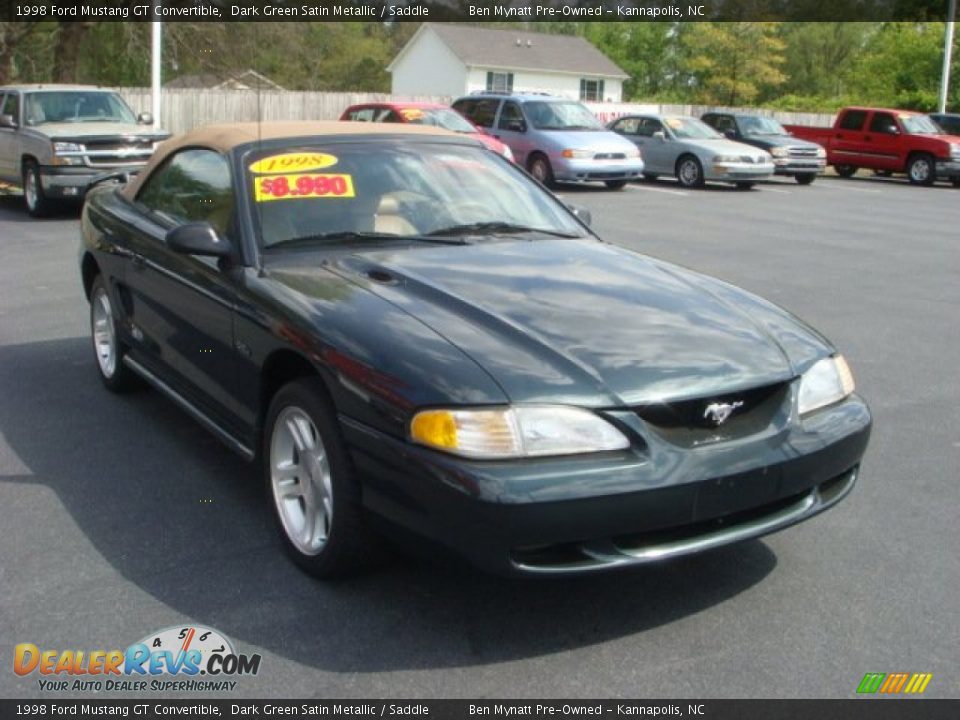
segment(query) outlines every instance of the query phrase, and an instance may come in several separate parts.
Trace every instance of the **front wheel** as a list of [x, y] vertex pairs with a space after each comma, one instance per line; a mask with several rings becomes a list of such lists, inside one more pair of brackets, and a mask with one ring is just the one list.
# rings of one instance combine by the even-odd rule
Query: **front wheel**
[[23, 194], [25, 207], [30, 215], [34, 217], [43, 217], [49, 213], [52, 203], [45, 195], [42, 185], [39, 168], [33, 160], [25, 162], [23, 169]]
[[856, 174], [857, 170], [856, 166], [842, 164], [840, 165], [835, 165], [834, 168], [837, 174], [838, 175], [843, 178], [849, 178]]
[[120, 393], [128, 391], [138, 385], [138, 377], [122, 362], [126, 350], [118, 338], [114, 308], [105, 282], [99, 274], [92, 284], [90, 296], [90, 322], [93, 347], [98, 370], [103, 383], [112, 392]]
[[704, 180], [702, 166], [698, 159], [692, 156], [684, 156], [677, 163], [676, 173], [679, 183], [686, 188], [699, 188], [704, 186]]
[[621, 190], [626, 186], [627, 182], [626, 180], [611, 180], [604, 183], [608, 189], [615, 190]]
[[813, 183], [816, 179], [817, 175], [813, 173], [807, 174], [800, 174], [795, 176], [796, 182], [801, 185], [809, 185]]
[[551, 166], [549, 160], [541, 154], [536, 154], [529, 160], [528, 170], [534, 178], [547, 187], [553, 187], [555, 183]]
[[339, 426], [324, 387], [319, 378], [305, 378], [290, 383], [277, 392], [269, 406], [263, 437], [263, 456], [267, 494], [285, 550], [300, 568], [318, 578], [333, 578], [352, 574], [363, 566], [368, 557], [371, 544], [360, 504], [360, 491], [342, 440]]
[[910, 183], [918, 185], [932, 185], [936, 179], [934, 159], [928, 154], [922, 153], [914, 156], [909, 160], [907, 168], [907, 173]]

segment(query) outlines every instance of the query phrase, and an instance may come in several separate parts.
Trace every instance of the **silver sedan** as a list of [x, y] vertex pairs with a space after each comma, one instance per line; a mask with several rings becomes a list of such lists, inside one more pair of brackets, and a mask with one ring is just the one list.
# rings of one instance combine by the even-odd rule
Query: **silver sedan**
[[611, 122], [607, 127], [633, 142], [640, 148], [645, 166], [644, 178], [655, 181], [659, 175], [674, 175], [682, 186], [690, 188], [702, 187], [706, 180], [733, 183], [739, 188], [748, 189], [757, 181], [769, 179], [775, 170], [771, 154], [751, 146], [729, 140], [701, 121], [692, 117], [649, 114], [623, 116]]

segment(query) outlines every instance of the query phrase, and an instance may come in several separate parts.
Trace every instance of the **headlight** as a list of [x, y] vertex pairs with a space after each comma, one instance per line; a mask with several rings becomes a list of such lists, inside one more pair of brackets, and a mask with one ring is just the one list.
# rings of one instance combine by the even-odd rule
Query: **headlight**
[[410, 436], [413, 441], [435, 449], [470, 458], [496, 459], [588, 453], [629, 448], [629, 440], [615, 427], [592, 412], [577, 408], [553, 406], [491, 408], [423, 410], [414, 416], [410, 425]]
[[509, 146], [503, 144], [503, 149], [502, 153], [504, 157], [511, 161], [514, 161], [514, 156]]
[[68, 142], [54, 142], [54, 153], [57, 154], [65, 153], [82, 152], [84, 151], [84, 147], [80, 144]]
[[588, 150], [564, 149], [561, 154], [563, 158], [574, 159], [588, 159], [592, 158], [594, 153]]
[[798, 397], [798, 411], [802, 415], [823, 407], [837, 402], [849, 396], [854, 391], [854, 381], [850, 370], [842, 355], [838, 355], [818, 361], [802, 375]]
[[769, 151], [772, 156], [781, 158], [789, 156], [789, 152], [788, 148], [784, 147], [774, 147]]
[[816, 151], [816, 157], [821, 158], [825, 158], [827, 155], [826, 150], [822, 147], [818, 147]]
[[718, 155], [713, 158], [712, 162], [716, 164], [731, 163], [741, 163], [742, 161], [741, 156], [723, 155]]

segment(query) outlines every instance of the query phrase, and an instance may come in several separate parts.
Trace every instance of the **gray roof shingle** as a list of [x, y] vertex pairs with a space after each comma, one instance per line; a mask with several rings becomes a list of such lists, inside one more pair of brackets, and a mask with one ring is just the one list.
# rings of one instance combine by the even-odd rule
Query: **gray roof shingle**
[[582, 37], [539, 33], [513, 29], [505, 30], [473, 27], [444, 23], [427, 23], [456, 56], [468, 66], [522, 69], [574, 73], [586, 75], [625, 78], [630, 77], [591, 43]]

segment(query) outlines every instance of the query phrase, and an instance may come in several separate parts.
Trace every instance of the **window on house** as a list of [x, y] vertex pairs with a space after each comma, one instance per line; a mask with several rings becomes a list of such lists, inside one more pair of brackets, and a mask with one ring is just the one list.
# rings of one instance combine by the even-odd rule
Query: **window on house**
[[486, 91], [491, 92], [501, 92], [510, 93], [513, 89], [513, 83], [514, 77], [513, 73], [506, 73], [487, 71]]
[[604, 95], [604, 80], [600, 79], [593, 80], [584, 78], [580, 80], [580, 101], [603, 101]]

